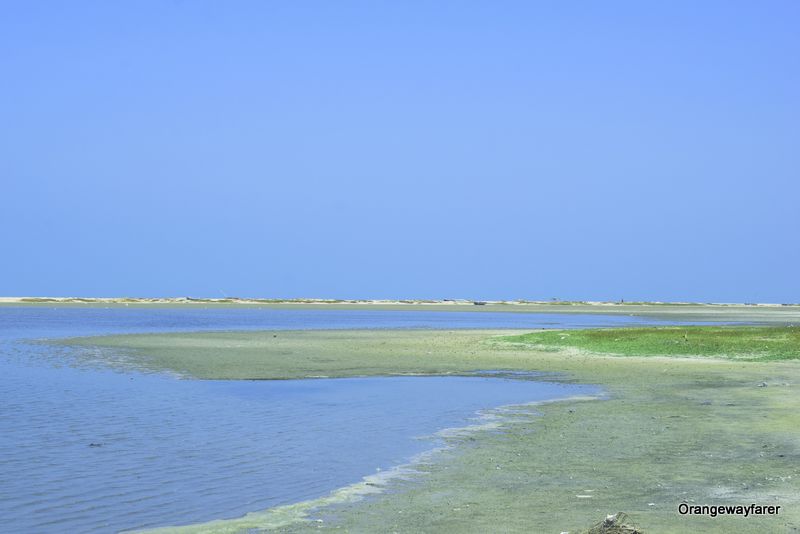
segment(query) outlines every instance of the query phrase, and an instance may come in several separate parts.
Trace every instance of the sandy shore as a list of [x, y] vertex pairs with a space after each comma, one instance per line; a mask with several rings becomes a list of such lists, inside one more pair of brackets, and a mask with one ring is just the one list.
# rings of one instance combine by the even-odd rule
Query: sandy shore
[[[391, 482], [388, 493], [378, 493], [358, 501], [327, 499], [228, 521], [183, 528], [182, 532], [233, 532], [272, 525], [277, 513], [281, 520], [276, 532], [306, 532], [329, 528], [352, 532], [576, 532], [585, 529], [609, 514], [624, 510], [646, 532], [788, 532], [800, 524], [800, 394], [800, 361], [745, 362], [721, 358], [620, 357], [575, 351], [544, 351], [501, 341], [498, 337], [521, 333], [512, 331], [370, 331], [235, 332], [149, 334], [76, 339], [70, 343], [128, 350], [146, 369], [175, 371], [200, 378], [290, 378], [313, 375], [345, 376], [417, 373], [454, 374], [480, 369], [499, 369], [555, 372], [567, 380], [601, 385], [608, 394], [608, 400], [559, 402], [535, 407], [541, 417], [516, 417], [499, 431], [447, 438], [453, 451], [420, 466], [413, 478]], [[678, 506], [684, 502], [695, 504], [774, 504], [783, 506], [781, 515], [746, 518], [679, 515]]]

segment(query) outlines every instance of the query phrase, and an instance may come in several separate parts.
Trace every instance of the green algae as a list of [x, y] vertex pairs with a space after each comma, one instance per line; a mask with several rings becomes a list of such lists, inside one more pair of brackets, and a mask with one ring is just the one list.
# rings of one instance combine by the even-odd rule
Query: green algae
[[502, 342], [527, 344], [546, 349], [574, 348], [591, 352], [635, 356], [655, 356], [710, 357], [756, 361], [800, 359], [800, 327], [712, 326], [681, 326], [677, 327], [643, 327], [566, 331], [543, 331], [505, 337]]

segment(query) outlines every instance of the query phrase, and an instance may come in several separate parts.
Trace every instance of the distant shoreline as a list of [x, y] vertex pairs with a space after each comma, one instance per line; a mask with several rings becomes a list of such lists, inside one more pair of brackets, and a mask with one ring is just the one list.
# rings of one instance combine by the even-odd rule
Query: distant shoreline
[[541, 301], [517, 300], [421, 299], [328, 299], [307, 298], [285, 299], [251, 298], [226, 297], [220, 298], [166, 297], [148, 298], [144, 297], [0, 297], [0, 304], [171, 304], [189, 305], [218, 304], [254, 306], [289, 305], [360, 306], [435, 306], [439, 307], [484, 306], [494, 307], [505, 306], [518, 308], [531, 307], [561, 307], [566, 306], [616, 308], [636, 306], [697, 307], [745, 307], [749, 308], [760, 307], [800, 307], [800, 303], [720, 303], [645, 301], [566, 301], [557, 300]]
[[324, 310], [408, 312], [481, 312], [504, 313], [557, 314], [623, 315], [670, 321], [691, 321], [724, 323], [743, 322], [754, 324], [800, 324], [800, 304], [708, 303], [546, 301], [481, 301], [459, 300], [350, 300], [316, 299], [174, 298], [116, 298], [44, 297], [0, 297], [0, 307], [71, 308], [179, 309], [282, 310], [311, 311]]

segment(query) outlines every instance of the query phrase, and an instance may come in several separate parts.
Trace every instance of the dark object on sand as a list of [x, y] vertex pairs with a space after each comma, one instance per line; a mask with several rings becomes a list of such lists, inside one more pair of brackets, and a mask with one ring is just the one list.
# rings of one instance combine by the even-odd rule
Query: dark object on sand
[[619, 512], [618, 513], [609, 515], [603, 520], [594, 525], [588, 532], [588, 534], [643, 534], [643, 531], [631, 524], [627, 523], [628, 519], [627, 513]]

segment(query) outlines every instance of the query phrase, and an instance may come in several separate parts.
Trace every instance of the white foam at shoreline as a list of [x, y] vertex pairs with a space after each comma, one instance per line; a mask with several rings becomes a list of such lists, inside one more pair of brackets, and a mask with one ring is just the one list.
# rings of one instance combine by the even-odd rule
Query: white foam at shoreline
[[[172, 526], [141, 530], [125, 531], [131, 533], [166, 534], [186, 534], [199, 533], [232, 534], [250, 531], [266, 531], [287, 526], [302, 521], [323, 521], [311, 517], [312, 513], [329, 506], [359, 502], [369, 496], [383, 493], [395, 481], [407, 481], [424, 474], [418, 467], [434, 462], [438, 455], [457, 446], [449, 440], [459, 440], [483, 432], [500, 430], [504, 426], [529, 420], [532, 415], [537, 416], [530, 409], [537, 406], [558, 402], [573, 402], [604, 399], [603, 395], [581, 395], [509, 405], [479, 411], [476, 416], [477, 423], [459, 427], [446, 428], [422, 439], [432, 439], [445, 440], [444, 444], [415, 455], [409, 462], [363, 477], [361, 481], [335, 490], [323, 497], [249, 513], [239, 518], [218, 520], [182, 526]], [[511, 419], [516, 415], [525, 416], [520, 419]]]

